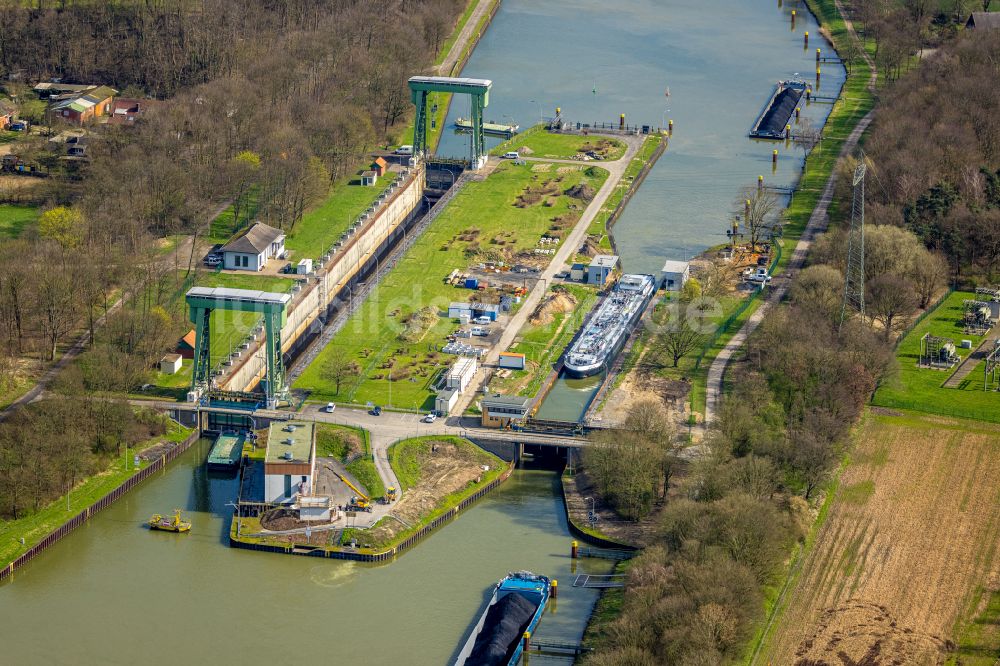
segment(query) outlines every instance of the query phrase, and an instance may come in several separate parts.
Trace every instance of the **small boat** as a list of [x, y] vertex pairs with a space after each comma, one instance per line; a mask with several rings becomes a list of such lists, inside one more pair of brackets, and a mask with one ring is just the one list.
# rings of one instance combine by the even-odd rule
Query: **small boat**
[[490, 602], [466, 641], [455, 662], [455, 666], [511, 666], [518, 664], [523, 650], [523, 636], [525, 632], [533, 633], [546, 607], [550, 592], [550, 581], [547, 577], [524, 571], [509, 574], [497, 583]]
[[179, 509], [176, 509], [172, 517], [165, 517], [158, 514], [153, 515], [148, 522], [149, 529], [158, 530], [173, 532], [188, 532], [191, 527], [191, 523], [182, 520]]

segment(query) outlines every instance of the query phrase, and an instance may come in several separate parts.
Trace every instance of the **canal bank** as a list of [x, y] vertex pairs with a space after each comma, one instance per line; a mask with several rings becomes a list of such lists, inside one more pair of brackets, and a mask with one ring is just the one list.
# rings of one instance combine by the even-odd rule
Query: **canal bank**
[[[516, 470], [505, 484], [389, 567], [300, 557], [272, 557], [225, 547], [236, 484], [231, 476], [208, 473], [202, 464], [210, 443], [200, 442], [144, 485], [141, 493], [131, 493], [37, 558], [8, 584], [0, 585], [0, 610], [5, 618], [4, 660], [24, 664], [62, 663], [71, 644], [75, 663], [131, 664], [215, 663], [287, 658], [290, 636], [303, 653], [326, 655], [340, 663], [437, 665], [448, 662], [480, 610], [492, 585], [510, 570], [529, 569], [562, 581], [557, 604], [545, 613], [536, 637], [578, 642], [598, 593], [571, 587], [576, 573], [604, 574], [611, 567], [607, 561], [569, 560], [572, 535], [568, 526], [555, 471]], [[193, 525], [190, 534], [149, 533], [142, 523], [164, 507], [180, 508]], [[169, 650], [149, 650], [149, 637], [157, 628], [169, 628], [172, 634], [185, 637]], [[219, 622], [232, 630], [230, 640], [219, 641]], [[53, 608], [70, 621], [53, 623]]]

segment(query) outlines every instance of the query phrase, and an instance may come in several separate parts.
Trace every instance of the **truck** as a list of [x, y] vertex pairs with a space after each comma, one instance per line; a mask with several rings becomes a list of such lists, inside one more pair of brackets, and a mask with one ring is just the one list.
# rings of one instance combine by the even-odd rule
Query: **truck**
[[768, 273], [767, 268], [763, 266], [759, 266], [754, 270], [752, 271], [745, 277], [748, 282], [759, 284], [765, 284], [771, 281], [772, 277]]

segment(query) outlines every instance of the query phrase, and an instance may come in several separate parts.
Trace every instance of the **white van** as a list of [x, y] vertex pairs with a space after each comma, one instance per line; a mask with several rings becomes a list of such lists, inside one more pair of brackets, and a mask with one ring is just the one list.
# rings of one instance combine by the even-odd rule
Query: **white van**
[[505, 152], [502, 156], [503, 159], [519, 159], [520, 155], [517, 151], [508, 151], [510, 152]]
[[397, 148], [394, 152], [398, 155], [413, 155], [413, 145], [406, 144], [408, 145], [402, 145]]
[[475, 326], [471, 328], [471, 333], [473, 336], [486, 337], [489, 333], [488, 328], [481, 326]]

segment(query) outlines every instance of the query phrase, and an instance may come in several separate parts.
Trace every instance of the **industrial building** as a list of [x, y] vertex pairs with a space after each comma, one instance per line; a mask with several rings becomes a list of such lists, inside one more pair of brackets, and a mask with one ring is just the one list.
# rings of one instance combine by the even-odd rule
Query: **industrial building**
[[439, 415], [444, 416], [448, 415], [457, 402], [459, 393], [456, 389], [444, 389], [438, 392], [435, 401], [435, 410]]
[[680, 291], [690, 278], [690, 262], [673, 260], [667, 260], [664, 265], [661, 271], [661, 286], [667, 291]]
[[483, 427], [500, 428], [509, 427], [513, 421], [521, 420], [526, 417], [530, 409], [533, 398], [529, 397], [502, 395], [484, 396], [480, 402], [482, 414], [482, 423]]
[[498, 359], [498, 365], [500, 368], [520, 370], [526, 368], [526, 357], [524, 353], [500, 352]]
[[459, 392], [465, 391], [474, 377], [478, 368], [478, 363], [476, 358], [470, 357], [460, 357], [452, 366], [449, 370], [446, 376], [446, 388], [455, 390]]
[[603, 287], [607, 282], [616, 269], [620, 261], [618, 255], [596, 255], [591, 262], [587, 269], [587, 283]]
[[303, 421], [274, 422], [269, 427], [264, 469], [265, 479], [264, 488], [265, 492], [264, 501], [274, 503], [291, 503], [301, 496], [310, 496], [314, 485], [316, 450], [315, 424]]
[[488, 317], [492, 321], [496, 321], [500, 312], [500, 305], [496, 304], [487, 304], [471, 302], [452, 302], [449, 306], [448, 313], [448, 317], [454, 319], [462, 319], [463, 316], [472, 319], [482, 316]]

